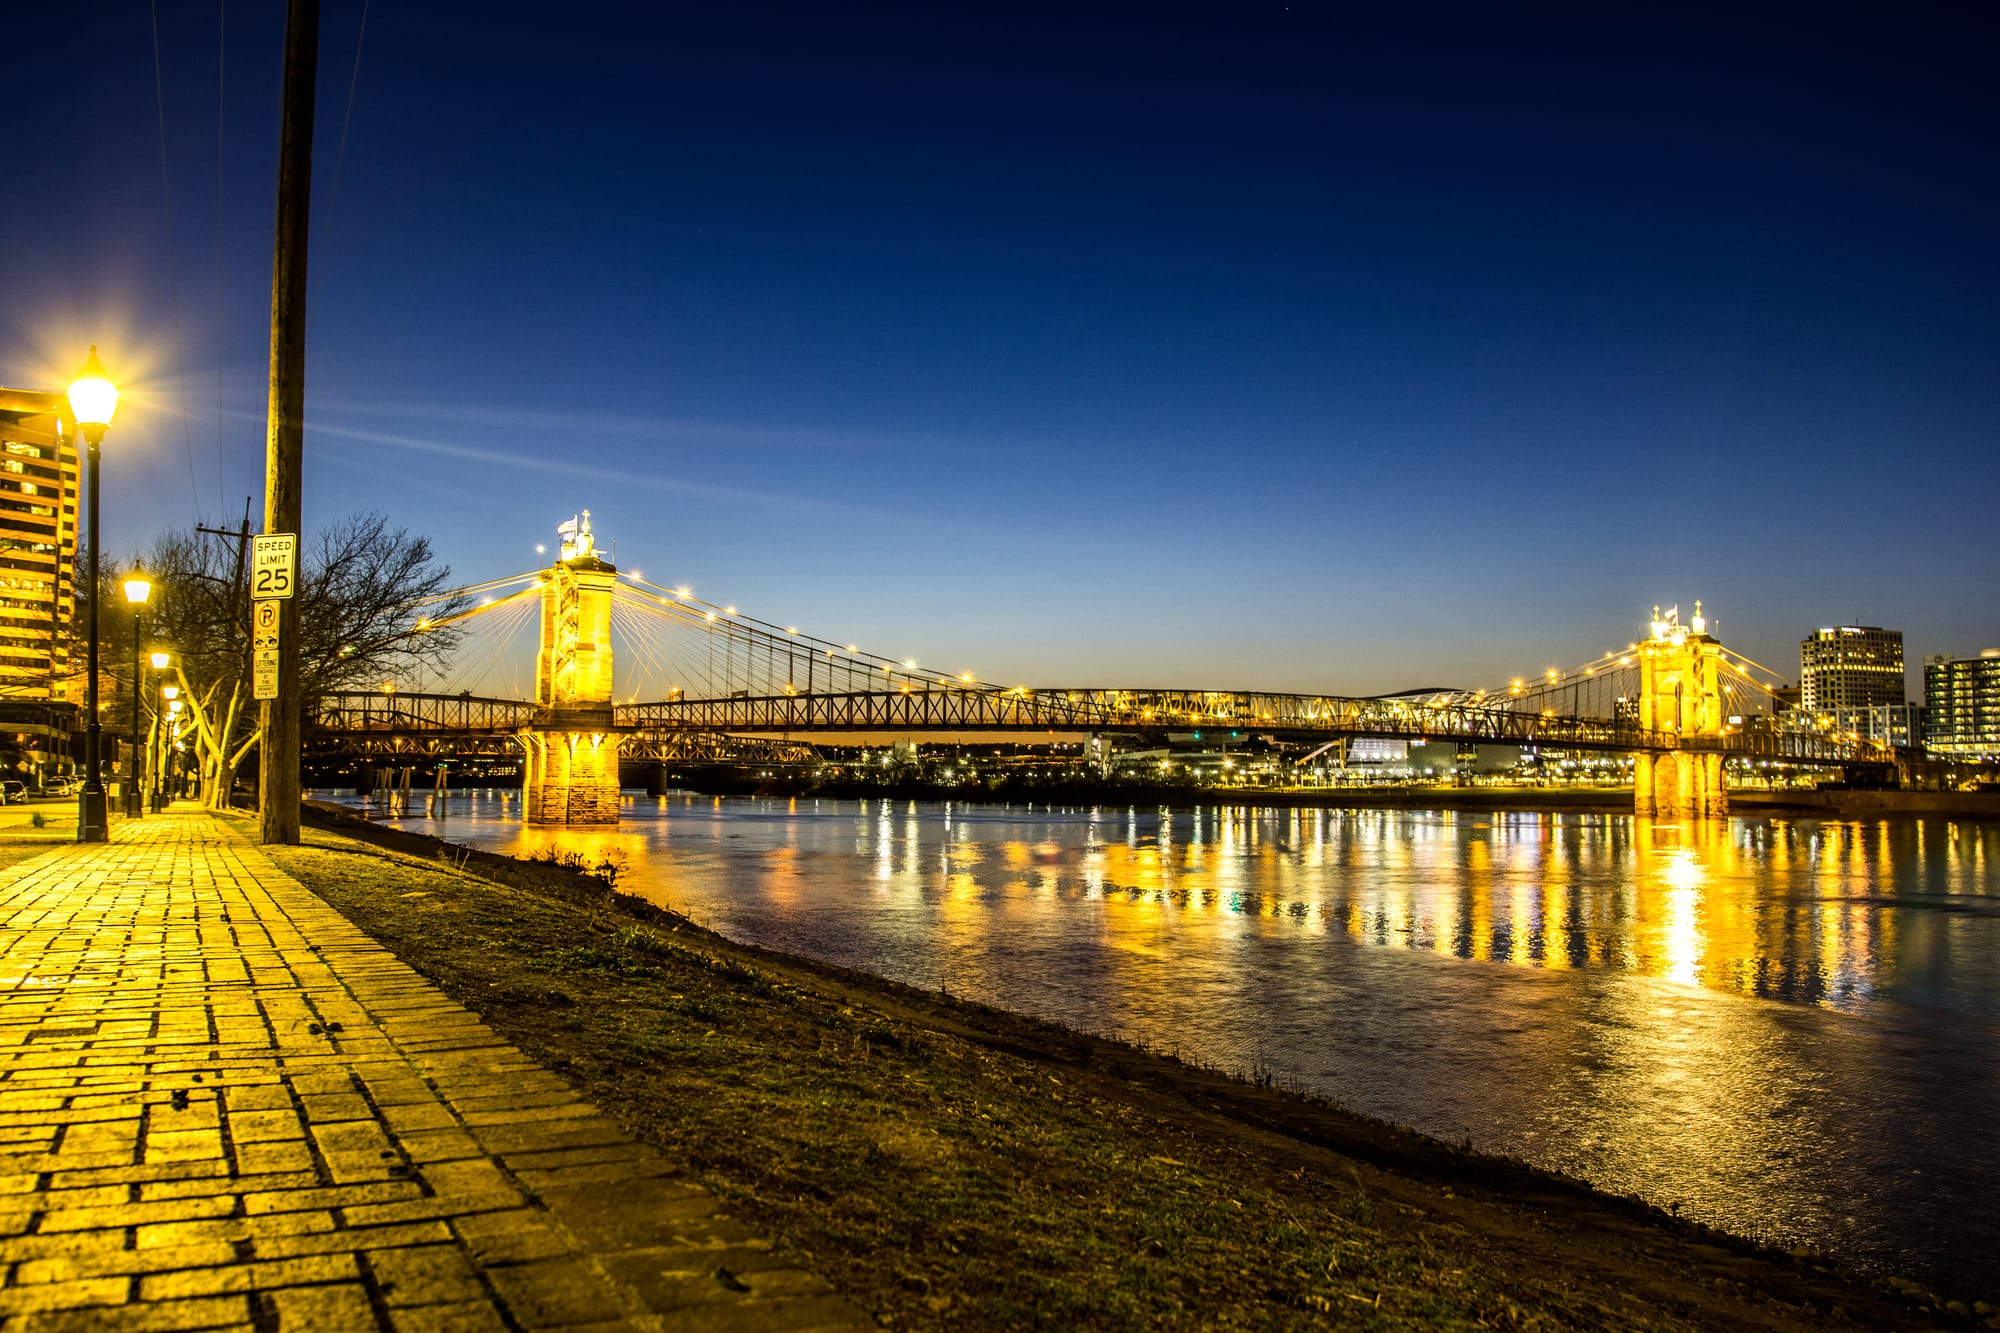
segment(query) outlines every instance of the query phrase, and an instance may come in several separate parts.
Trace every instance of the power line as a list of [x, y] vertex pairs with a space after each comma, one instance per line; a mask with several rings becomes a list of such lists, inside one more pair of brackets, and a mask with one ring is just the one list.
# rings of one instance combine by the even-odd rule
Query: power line
[[167, 266], [174, 325], [174, 336], [180, 409], [193, 503], [198, 511], [200, 503], [199, 489], [193, 456], [187, 406], [188, 400], [185, 374], [172, 213], [169, 162], [157, 9], [157, 0], [150, 4], [156, 84], [156, 106], [158, 117], [167, 246]]
[[356, 94], [369, 7], [368, 0], [364, 0], [357, 38], [356, 48], [340, 142], [337, 150], [335, 175], [329, 198], [328, 213], [330, 219], [337, 203], [345, 152]]
[[215, 327], [215, 382], [218, 509], [225, 501], [227, 484], [225, 415], [221, 410], [224, 392], [222, 349], [225, 345], [225, 217], [225, 188], [224, 184], [226, 80], [226, 0], [218, 0], [218, 46], [216, 200], [215, 227], [216, 287], [214, 295]]
[[337, 205], [352, 114], [355, 102], [369, 7], [368, 0], [364, 0], [358, 33], [348, 96], [336, 158], [336, 165], [322, 226], [330, 226]]

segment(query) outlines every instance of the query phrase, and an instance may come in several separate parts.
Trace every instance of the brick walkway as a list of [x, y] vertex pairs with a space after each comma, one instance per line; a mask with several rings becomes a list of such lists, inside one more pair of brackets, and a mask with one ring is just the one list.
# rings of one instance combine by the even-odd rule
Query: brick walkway
[[869, 1326], [859, 1311], [812, 1274], [785, 1265], [695, 1185], [361, 933], [219, 821], [188, 808], [114, 826], [111, 845], [65, 847], [0, 875], [0, 1328], [582, 1329], [794, 1330]]

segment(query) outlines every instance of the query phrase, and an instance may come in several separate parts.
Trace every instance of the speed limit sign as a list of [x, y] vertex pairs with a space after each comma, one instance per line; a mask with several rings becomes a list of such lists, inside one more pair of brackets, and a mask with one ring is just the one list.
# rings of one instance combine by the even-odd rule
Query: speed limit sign
[[253, 539], [252, 564], [252, 598], [258, 600], [292, 598], [297, 582], [297, 535], [289, 533], [257, 534]]

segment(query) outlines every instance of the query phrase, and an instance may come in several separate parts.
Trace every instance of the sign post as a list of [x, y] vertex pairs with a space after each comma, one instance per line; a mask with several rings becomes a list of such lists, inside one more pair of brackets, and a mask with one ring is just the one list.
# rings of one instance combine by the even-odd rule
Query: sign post
[[[287, 0], [270, 333], [270, 365], [267, 421], [264, 528], [271, 533], [297, 533], [303, 521], [302, 493], [308, 226], [319, 0]], [[297, 601], [279, 600], [281, 630], [278, 692], [260, 704], [259, 843], [296, 846], [300, 840], [300, 697]]]

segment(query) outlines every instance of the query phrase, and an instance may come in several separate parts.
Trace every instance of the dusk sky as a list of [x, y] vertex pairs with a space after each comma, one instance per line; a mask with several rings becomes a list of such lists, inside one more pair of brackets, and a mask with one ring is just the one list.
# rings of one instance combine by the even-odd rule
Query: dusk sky
[[[1636, 636], [1652, 605], [1703, 600], [1725, 642], [1795, 677], [1800, 637], [1821, 624], [1902, 628], [1910, 660], [2000, 645], [2000, 22], [1991, 6], [1878, 7], [1871, 18], [1814, 7], [1608, 17], [1595, 7], [1330, 11], [1310, 6], [908, 7], [373, 5], [354, 0], [324, 0], [313, 190], [306, 497], [308, 527], [370, 507], [426, 534], [465, 583], [531, 569], [558, 523], [585, 507], [620, 565], [775, 622], [1003, 683], [1252, 687], [1368, 693], [1436, 683], [1473, 687], [1584, 660]], [[283, 5], [159, 5], [159, 74], [148, 5], [115, 0], [11, 15], [12, 199], [0, 223], [0, 384], [60, 388], [93, 342], [130, 393], [104, 444], [105, 548], [126, 553], [193, 519], [259, 522]]]

